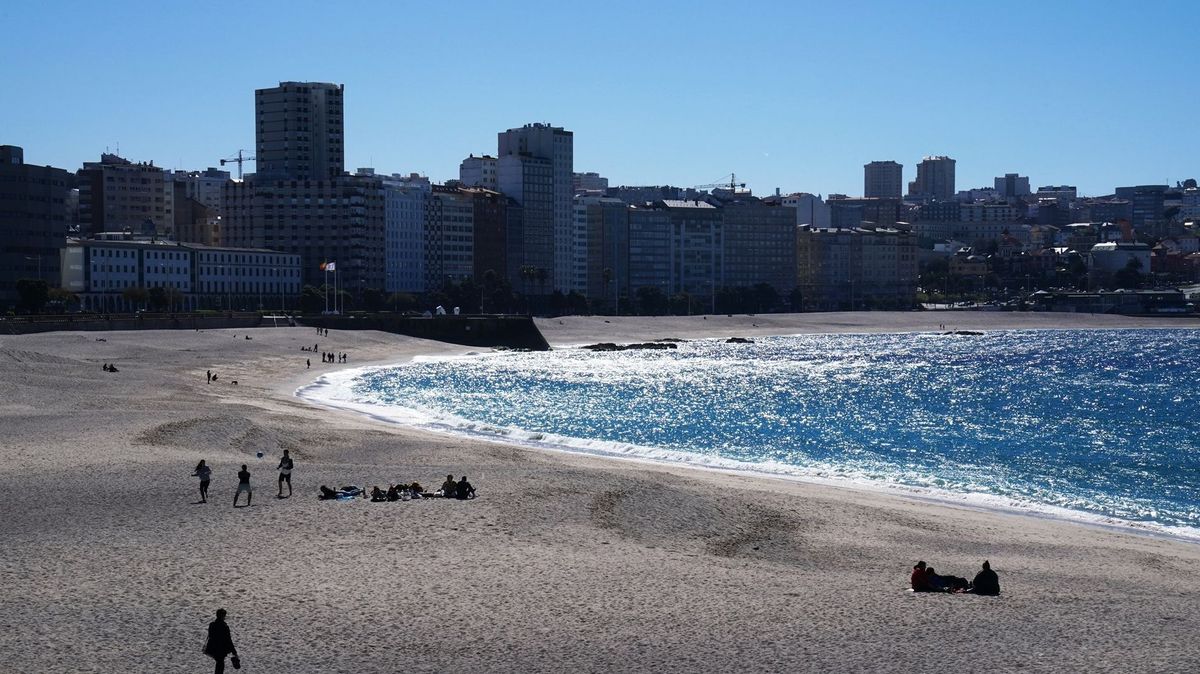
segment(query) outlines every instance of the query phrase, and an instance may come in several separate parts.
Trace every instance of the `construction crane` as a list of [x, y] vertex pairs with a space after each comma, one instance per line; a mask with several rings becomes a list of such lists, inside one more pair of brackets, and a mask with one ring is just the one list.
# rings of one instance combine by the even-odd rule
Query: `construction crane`
[[736, 174], [732, 173], [727, 176], [728, 182], [723, 177], [722, 182], [699, 185], [695, 185], [693, 189], [714, 189], [716, 188], [727, 189], [731, 192], [737, 192], [739, 189], [744, 190], [746, 187], [746, 183], [736, 183]]
[[225, 166], [228, 163], [237, 163], [237, 174], [238, 180], [241, 180], [243, 176], [243, 162], [256, 160], [256, 156], [244, 156], [244, 150], [239, 149], [236, 157], [225, 158], [219, 160], [221, 166]]

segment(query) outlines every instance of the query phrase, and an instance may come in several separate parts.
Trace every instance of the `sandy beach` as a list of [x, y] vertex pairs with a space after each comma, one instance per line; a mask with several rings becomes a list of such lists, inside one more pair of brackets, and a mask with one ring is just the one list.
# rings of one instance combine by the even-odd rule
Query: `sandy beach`
[[[293, 391], [332, 370], [480, 349], [380, 333], [336, 331], [319, 338], [311, 328], [264, 328], [255, 330], [145, 331], [0, 336], [0, 672], [207, 672], [213, 662], [200, 652], [214, 610], [224, 606], [246, 672], [618, 671], [1187, 672], [1200, 670], [1200, 592], [1195, 581], [1200, 546], [1165, 538], [1005, 513], [988, 512], [885, 493], [538, 450], [422, 432], [306, 403]], [[1061, 314], [882, 312], [743, 316], [538, 319], [551, 345], [798, 333], [1077, 328], [1200, 327], [1200, 321]], [[481, 498], [391, 503], [317, 501], [317, 486], [420, 481], [435, 489], [447, 473], [469, 476]], [[970, 577], [989, 558], [1004, 590], [998, 598], [906, 592], [910, 566], [920, 558], [946, 573]], [[284, 448], [296, 459], [293, 498], [276, 499], [275, 466]], [[238, 467], [245, 462], [253, 474], [253, 507], [232, 508]], [[200, 504], [193, 469], [201, 458], [215, 469], [208, 504]], [[300, 347], [349, 353], [347, 365], [330, 365]]]

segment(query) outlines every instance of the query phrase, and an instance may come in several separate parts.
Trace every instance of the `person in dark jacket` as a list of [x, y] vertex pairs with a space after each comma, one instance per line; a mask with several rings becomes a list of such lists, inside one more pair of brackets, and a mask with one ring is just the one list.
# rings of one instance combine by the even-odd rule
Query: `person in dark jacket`
[[989, 561], [985, 560], [982, 564], [981, 571], [977, 574], [972, 582], [971, 588], [969, 592], [976, 594], [988, 596], [998, 596], [1000, 592], [997, 574], [991, 569]]
[[208, 625], [208, 636], [203, 651], [215, 660], [215, 674], [223, 674], [225, 667], [225, 658], [232, 654], [235, 660], [238, 656], [236, 649], [232, 641], [229, 628], [225, 621], [226, 610], [222, 608], [216, 611], [216, 619]]
[[927, 566], [925, 561], [919, 561], [914, 565], [910, 580], [912, 590], [918, 592], [926, 592], [935, 591], [931, 585], [927, 573]]
[[475, 497], [475, 490], [471, 484], [467, 481], [467, 477], [464, 475], [456, 486], [456, 498], [460, 500], [464, 500]]

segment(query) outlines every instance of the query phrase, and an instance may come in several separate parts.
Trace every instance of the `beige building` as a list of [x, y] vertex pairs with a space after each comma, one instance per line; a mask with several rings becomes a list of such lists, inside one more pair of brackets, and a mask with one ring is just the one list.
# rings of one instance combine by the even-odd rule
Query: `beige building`
[[807, 310], [904, 309], [912, 307], [916, 297], [917, 269], [916, 236], [911, 233], [893, 229], [815, 229], [802, 226], [797, 235], [797, 286], [801, 289], [803, 305]]
[[151, 162], [132, 162], [114, 154], [104, 153], [99, 162], [86, 162], [77, 173], [79, 191], [79, 215], [81, 235], [127, 231], [137, 234], [157, 234], [163, 236], [170, 234], [174, 228], [173, 199], [173, 188], [162, 169]]

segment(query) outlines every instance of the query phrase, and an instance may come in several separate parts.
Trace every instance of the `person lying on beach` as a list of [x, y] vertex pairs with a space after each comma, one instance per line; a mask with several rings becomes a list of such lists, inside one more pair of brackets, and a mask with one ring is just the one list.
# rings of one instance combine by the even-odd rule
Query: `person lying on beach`
[[933, 591], [948, 592], [958, 592], [966, 590], [970, 585], [967, 579], [950, 575], [939, 575], [932, 567], [928, 567], [926, 573], [929, 585], [933, 588]]
[[370, 500], [373, 502], [382, 502], [387, 500], [387, 496], [385, 492], [381, 490], [379, 486], [377, 485], [373, 487]]
[[1000, 592], [997, 574], [991, 569], [989, 561], [985, 560], [982, 564], [982, 568], [971, 583], [971, 587], [966, 592], [980, 595], [989, 596], [998, 596]]
[[471, 484], [467, 481], [467, 477], [464, 475], [456, 486], [455, 494], [457, 499], [462, 500], [466, 500], [475, 497], [475, 490]]
[[323, 500], [338, 499], [345, 499], [354, 498], [360, 495], [364, 491], [356, 486], [346, 486], [340, 487], [337, 491], [323, 485], [321, 485], [319, 499]]

